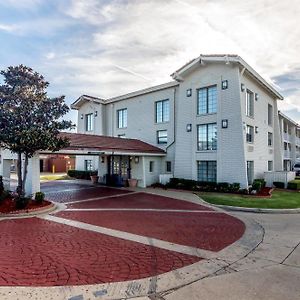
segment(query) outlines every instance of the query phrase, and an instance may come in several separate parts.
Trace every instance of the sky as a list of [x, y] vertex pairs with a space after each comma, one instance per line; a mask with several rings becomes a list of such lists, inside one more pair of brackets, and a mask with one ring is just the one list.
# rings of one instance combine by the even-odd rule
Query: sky
[[[50, 82], [49, 97], [64, 95], [69, 105], [83, 94], [107, 98], [170, 81], [170, 74], [187, 62], [201, 54], [223, 53], [238, 54], [267, 80], [275, 86], [286, 99], [279, 102], [279, 109], [300, 124], [300, 4], [298, 0], [128, 0], [0, 0], [0, 70], [5, 69], [11, 65], [25, 64], [42, 74]], [[76, 111], [72, 111], [66, 117], [76, 122]]]

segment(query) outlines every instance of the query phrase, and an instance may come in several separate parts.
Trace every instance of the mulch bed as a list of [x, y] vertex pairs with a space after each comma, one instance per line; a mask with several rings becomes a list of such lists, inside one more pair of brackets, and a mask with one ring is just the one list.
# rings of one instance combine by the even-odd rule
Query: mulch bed
[[265, 187], [261, 189], [260, 192], [253, 196], [262, 197], [270, 197], [272, 196], [272, 192], [274, 189], [269, 187]]
[[8, 198], [0, 202], [0, 214], [10, 214], [26, 213], [44, 208], [48, 206], [52, 205], [52, 203], [48, 201], [45, 200], [40, 203], [38, 203], [34, 200], [29, 200], [27, 207], [23, 209], [16, 209], [16, 205], [15, 200], [11, 198]]

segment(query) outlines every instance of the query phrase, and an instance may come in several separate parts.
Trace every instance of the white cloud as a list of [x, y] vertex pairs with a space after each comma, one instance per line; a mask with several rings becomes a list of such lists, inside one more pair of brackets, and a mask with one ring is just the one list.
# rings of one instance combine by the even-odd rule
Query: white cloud
[[0, 23], [0, 31], [11, 32], [15, 31], [16, 30], [16, 26], [15, 25], [3, 24]]

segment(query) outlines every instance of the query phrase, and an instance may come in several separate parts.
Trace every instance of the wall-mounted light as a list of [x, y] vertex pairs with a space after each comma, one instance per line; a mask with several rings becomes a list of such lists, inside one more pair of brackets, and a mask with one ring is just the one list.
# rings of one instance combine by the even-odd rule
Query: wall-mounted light
[[103, 156], [101, 156], [101, 163], [104, 163], [105, 161], [105, 157]]
[[228, 80], [223, 80], [222, 83], [222, 90], [228, 89]]
[[244, 92], [245, 90], [245, 84], [243, 83], [241, 83], [241, 91]]
[[82, 120], [84, 117], [84, 115], [82, 113], [80, 117]]
[[192, 130], [192, 124], [187, 124], [186, 126], [186, 130], [187, 132], [191, 132]]
[[258, 93], [255, 93], [255, 100], [258, 101], [259, 97]]
[[98, 113], [96, 110], [94, 115], [96, 116], [94, 117], [97, 117]]
[[258, 126], [255, 126], [255, 132], [257, 135], [258, 131], [259, 133]]
[[137, 165], [139, 162], [139, 156], [135, 156], [134, 159], [134, 161]]
[[223, 119], [222, 122], [222, 128], [228, 128], [228, 119]]
[[191, 97], [192, 95], [192, 89], [187, 89], [186, 91], [186, 95], [187, 97]]

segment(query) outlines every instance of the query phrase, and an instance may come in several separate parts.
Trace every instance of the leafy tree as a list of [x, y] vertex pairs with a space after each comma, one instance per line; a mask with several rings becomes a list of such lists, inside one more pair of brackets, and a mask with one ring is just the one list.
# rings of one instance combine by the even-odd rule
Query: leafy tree
[[18, 66], [11, 66], [6, 70], [1, 71], [0, 74], [4, 76], [4, 84], [0, 86], [0, 146], [17, 154], [17, 169], [18, 183], [17, 192], [20, 198], [25, 195], [25, 186], [28, 168], [28, 161], [37, 151], [42, 150], [57, 151], [69, 145], [68, 139], [59, 136], [60, 130], [70, 129], [74, 125], [69, 121], [60, 119], [70, 110], [64, 101], [64, 96], [53, 98], [48, 98], [46, 90], [49, 84], [42, 75], [23, 65]]

